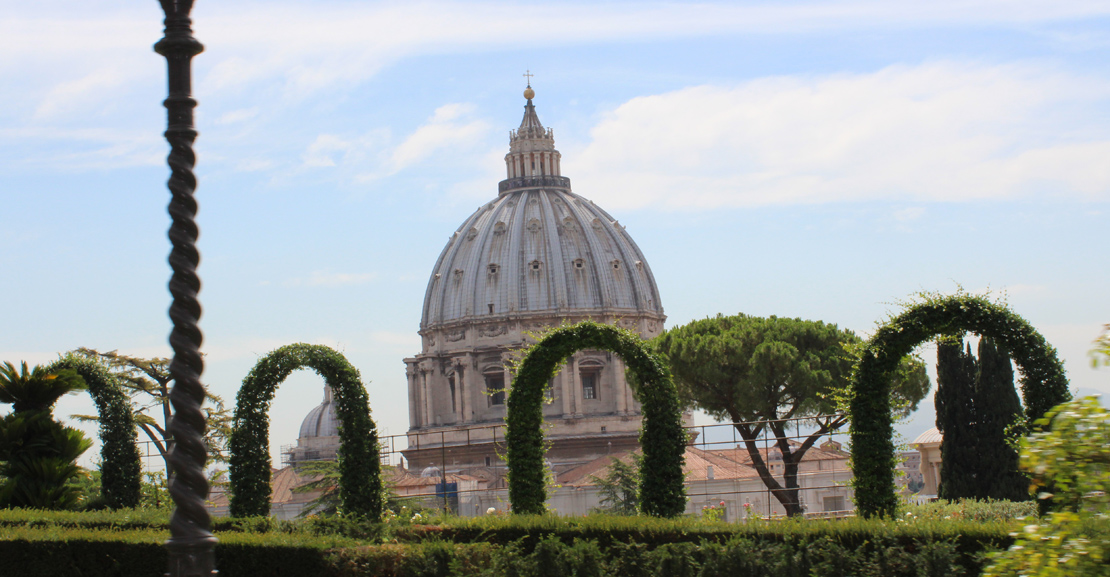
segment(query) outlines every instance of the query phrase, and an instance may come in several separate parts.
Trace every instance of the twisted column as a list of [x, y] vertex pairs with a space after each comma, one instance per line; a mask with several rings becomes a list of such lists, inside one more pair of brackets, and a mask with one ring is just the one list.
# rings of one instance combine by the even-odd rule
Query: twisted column
[[168, 235], [172, 246], [169, 258], [172, 274], [169, 284], [172, 301], [169, 312], [173, 325], [169, 340], [174, 353], [170, 368], [174, 385], [169, 395], [174, 414], [167, 430], [174, 443], [169, 459], [173, 472], [169, 489], [175, 505], [170, 524], [171, 538], [165, 543], [169, 553], [168, 575], [172, 577], [212, 577], [216, 575], [214, 553], [215, 538], [211, 532], [209, 515], [204, 507], [209, 488], [204, 472], [206, 452], [203, 440], [206, 424], [201, 408], [206, 391], [200, 380], [204, 365], [200, 353], [202, 334], [198, 326], [201, 309], [197, 296], [199, 289], [196, 211], [193, 143], [197, 135], [193, 121], [193, 112], [196, 102], [191, 96], [191, 59], [204, 48], [192, 35], [190, 13], [193, 0], [159, 0], [165, 15], [165, 36], [153, 48], [167, 59], [169, 95], [164, 104], [168, 112], [168, 123], [165, 136], [171, 147], [168, 158], [171, 174], [168, 184], [171, 195], [168, 211], [172, 220]]

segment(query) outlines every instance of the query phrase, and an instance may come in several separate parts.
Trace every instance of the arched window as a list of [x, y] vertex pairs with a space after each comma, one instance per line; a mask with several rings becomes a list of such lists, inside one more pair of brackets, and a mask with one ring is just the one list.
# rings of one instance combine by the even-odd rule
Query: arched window
[[503, 369], [499, 367], [491, 367], [482, 372], [485, 380], [487, 397], [489, 406], [504, 405], [505, 401], [505, 382]]
[[455, 414], [457, 405], [456, 402], [457, 393], [456, 390], [456, 378], [455, 373], [451, 373], [448, 377], [448, 385], [450, 394], [451, 404], [451, 412]]

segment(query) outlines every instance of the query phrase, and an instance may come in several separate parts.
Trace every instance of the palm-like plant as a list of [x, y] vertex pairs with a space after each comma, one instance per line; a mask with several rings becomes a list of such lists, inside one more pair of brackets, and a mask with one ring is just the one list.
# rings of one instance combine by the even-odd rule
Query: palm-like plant
[[40, 365], [29, 371], [26, 362], [21, 363], [21, 371], [17, 371], [15, 365], [6, 361], [0, 369], [0, 402], [13, 404], [13, 413], [28, 411], [51, 411], [53, 406], [60, 397], [68, 393], [86, 389], [85, 381], [71, 369], [48, 374]]
[[68, 482], [81, 472], [75, 461], [93, 444], [81, 431], [67, 427], [54, 420], [51, 411], [58, 398], [67, 393], [85, 389], [85, 382], [75, 372], [67, 370], [51, 374], [37, 367], [29, 371], [25, 362], [19, 371], [10, 363], [0, 368], [0, 402], [13, 404], [13, 412], [0, 419], [0, 500], [0, 507], [72, 508], [79, 500], [79, 490]]

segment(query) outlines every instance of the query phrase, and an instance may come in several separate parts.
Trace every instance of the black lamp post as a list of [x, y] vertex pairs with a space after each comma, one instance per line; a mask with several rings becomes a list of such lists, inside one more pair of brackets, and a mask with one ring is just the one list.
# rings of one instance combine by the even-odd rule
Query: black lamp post
[[201, 406], [206, 396], [200, 379], [204, 366], [200, 353], [202, 334], [198, 326], [201, 308], [197, 299], [200, 281], [196, 271], [200, 259], [196, 244], [198, 229], [195, 222], [197, 207], [194, 197], [196, 179], [193, 173], [195, 158], [192, 146], [197, 134], [193, 122], [193, 112], [196, 102], [191, 96], [191, 59], [204, 48], [192, 35], [190, 13], [193, 0], [159, 0], [165, 15], [165, 36], [153, 48], [167, 59], [169, 95], [164, 104], [168, 112], [168, 124], [165, 136], [172, 149], [167, 159], [172, 173], [167, 185], [172, 195], [168, 209], [172, 220], [168, 235], [172, 245], [169, 260], [172, 270], [169, 288], [173, 300], [169, 312], [173, 325], [169, 340], [174, 353], [170, 368], [174, 385], [169, 395], [174, 414], [167, 430], [175, 442], [169, 458], [173, 471], [169, 488], [175, 507], [170, 523], [171, 537], [166, 543], [169, 555], [168, 576], [173, 577], [212, 577], [216, 576], [214, 550], [216, 539], [211, 532], [209, 515], [203, 504], [210, 488], [204, 474], [206, 452], [203, 437], [206, 425]]

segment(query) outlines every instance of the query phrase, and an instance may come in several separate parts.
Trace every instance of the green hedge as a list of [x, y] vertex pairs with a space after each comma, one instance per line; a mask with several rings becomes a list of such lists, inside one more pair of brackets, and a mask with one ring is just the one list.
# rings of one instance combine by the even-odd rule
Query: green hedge
[[66, 369], [73, 370], [82, 377], [97, 408], [99, 419], [99, 434], [101, 441], [101, 494], [109, 507], [116, 509], [139, 506], [141, 490], [141, 463], [137, 432], [130, 399], [116, 377], [99, 361], [70, 354], [48, 365], [46, 370], [51, 373]]
[[[326, 577], [523, 576], [699, 576], [862, 576], [905, 577], [979, 574], [984, 554], [999, 546], [989, 541], [968, 542], [926, 536], [915, 538], [874, 535], [860, 541], [831, 535], [791, 536], [779, 539], [763, 539], [737, 533], [718, 542], [703, 538], [653, 545], [632, 540], [604, 542], [586, 538], [563, 538], [553, 535], [501, 543], [453, 543], [437, 540], [409, 544], [359, 545], [355, 540], [277, 534], [224, 533], [216, 547], [217, 566], [222, 576]], [[0, 532], [0, 575], [160, 577], [166, 566], [165, 540], [169, 532], [156, 530], [110, 531], [81, 529], [24, 527]]]
[[380, 518], [382, 506], [379, 451], [376, 426], [370, 415], [368, 396], [358, 372], [343, 355], [326, 346], [299, 343], [278, 348], [260, 359], [245, 379], [237, 395], [233, 429], [229, 442], [231, 455], [229, 465], [231, 497], [229, 507], [232, 514], [238, 516], [269, 515], [271, 497], [268, 410], [278, 385], [295, 370], [308, 367], [322, 376], [333, 393], [339, 425], [340, 445], [338, 459], [340, 472], [339, 491], [342, 507], [346, 513], [376, 520]]
[[853, 376], [850, 401], [851, 429], [855, 498], [859, 513], [864, 516], [892, 516], [897, 506], [894, 479], [895, 462], [892, 419], [890, 408], [890, 376], [902, 358], [920, 344], [939, 336], [971, 332], [994, 339], [1001, 349], [1007, 350], [1021, 372], [1021, 389], [1028, 422], [1032, 423], [1052, 407], [1070, 398], [1066, 375], [1053, 347], [1024, 319], [1003, 305], [991, 302], [986, 297], [960, 294], [950, 296], [930, 294], [881, 326], [867, 343]]
[[[100, 530], [54, 527], [20, 527], [5, 529], [0, 535], [0, 577], [15, 576], [93, 576], [162, 577], [167, 565], [165, 542], [170, 533], [164, 530]], [[357, 542], [349, 539], [312, 537], [281, 534], [223, 533], [216, 547], [216, 559], [222, 576], [312, 576], [328, 574], [327, 550], [336, 548], [357, 546]]]
[[680, 407], [671, 377], [660, 358], [648, 350], [639, 336], [633, 332], [585, 320], [575, 325], [558, 328], [548, 333], [528, 351], [521, 363], [508, 398], [506, 420], [507, 472], [510, 500], [514, 514], [539, 514], [544, 512], [547, 497], [544, 458], [545, 450], [542, 407], [544, 391], [558, 367], [577, 351], [584, 349], [596, 349], [614, 352], [621, 357], [639, 385], [636, 390], [638, 400], [642, 403], [643, 421], [639, 439], [643, 450], [643, 470], [652, 472], [641, 476], [639, 487], [640, 512], [653, 516], [672, 517], [682, 514], [687, 504], [682, 470], [686, 438], [682, 425]]

